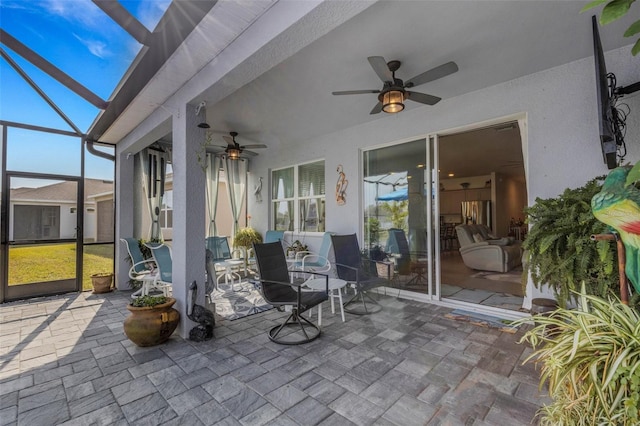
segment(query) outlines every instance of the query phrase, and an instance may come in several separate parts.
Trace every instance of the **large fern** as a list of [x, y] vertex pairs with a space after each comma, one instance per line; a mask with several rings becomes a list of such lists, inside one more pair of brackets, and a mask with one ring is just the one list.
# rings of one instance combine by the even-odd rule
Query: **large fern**
[[574, 189], [566, 189], [559, 197], [546, 199], [537, 198], [534, 205], [525, 209], [527, 221], [531, 226], [523, 246], [527, 254], [525, 270], [530, 272], [534, 284], [537, 288], [546, 283], [553, 289], [561, 306], [565, 306], [573, 291], [577, 291], [581, 282], [585, 281], [587, 293], [606, 298], [611, 290], [618, 294], [619, 284], [616, 248], [614, 243], [606, 241], [595, 242], [590, 239], [590, 235], [608, 232], [607, 226], [596, 219], [591, 210], [591, 198], [600, 191], [604, 177], [598, 177], [588, 182], [582, 187]]

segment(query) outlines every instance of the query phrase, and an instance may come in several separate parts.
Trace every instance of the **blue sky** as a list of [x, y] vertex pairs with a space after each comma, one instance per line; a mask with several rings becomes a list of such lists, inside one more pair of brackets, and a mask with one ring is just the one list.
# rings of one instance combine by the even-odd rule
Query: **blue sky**
[[[0, 0], [0, 27], [103, 99], [108, 100], [120, 80], [142, 46], [89, 0]], [[0, 59], [0, 119], [71, 131], [70, 127], [18, 74], [5, 60]], [[33, 132], [14, 129], [9, 134], [8, 165], [9, 169], [65, 174], [76, 174], [77, 150], [56, 144], [56, 149], [50, 149], [54, 138], [40, 132]], [[2, 47], [71, 120], [82, 132], [86, 132], [97, 115], [99, 110], [3, 45]], [[121, 4], [150, 30], [154, 29], [169, 4], [170, 0], [120, 0]], [[87, 156], [87, 177], [112, 178], [112, 164]], [[38, 156], [33, 155], [36, 149], [44, 151]]]

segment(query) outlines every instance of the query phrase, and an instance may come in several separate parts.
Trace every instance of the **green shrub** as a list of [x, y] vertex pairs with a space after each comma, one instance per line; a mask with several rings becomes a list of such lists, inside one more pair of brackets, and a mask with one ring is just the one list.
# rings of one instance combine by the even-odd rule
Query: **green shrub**
[[606, 298], [612, 291], [617, 294], [619, 289], [619, 280], [616, 249], [616, 245], [608, 241], [595, 242], [590, 239], [591, 235], [607, 232], [607, 226], [596, 219], [591, 210], [591, 198], [600, 191], [604, 177], [599, 177], [588, 182], [582, 187], [574, 189], [566, 189], [559, 197], [546, 199], [537, 198], [535, 204], [525, 209], [528, 223], [531, 227], [523, 244], [527, 257], [524, 264], [525, 272], [530, 272], [533, 283], [537, 288], [546, 283], [553, 290], [561, 306], [565, 306], [572, 293], [578, 290], [581, 282], [586, 282], [587, 293]]
[[146, 295], [148, 296], [140, 296], [133, 299], [130, 304], [135, 307], [152, 307], [158, 305], [163, 304], [167, 302], [167, 298], [164, 296], [152, 296]]
[[527, 341], [533, 345], [534, 351], [525, 362], [533, 361], [542, 365], [540, 388], [547, 382], [553, 403], [539, 409], [542, 425], [640, 425], [640, 314], [632, 308], [623, 304], [613, 295], [606, 300], [592, 295], [585, 294], [583, 285], [579, 310], [558, 309], [547, 316], [537, 315], [532, 318], [536, 326], [525, 334], [521, 341]]

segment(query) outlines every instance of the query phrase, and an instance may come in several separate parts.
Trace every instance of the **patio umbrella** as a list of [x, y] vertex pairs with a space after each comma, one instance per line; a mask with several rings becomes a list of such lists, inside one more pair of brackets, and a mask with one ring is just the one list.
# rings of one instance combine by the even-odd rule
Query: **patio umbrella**
[[403, 201], [408, 199], [408, 189], [409, 188], [406, 187], [399, 189], [383, 195], [377, 197], [378, 202], [379, 201]]

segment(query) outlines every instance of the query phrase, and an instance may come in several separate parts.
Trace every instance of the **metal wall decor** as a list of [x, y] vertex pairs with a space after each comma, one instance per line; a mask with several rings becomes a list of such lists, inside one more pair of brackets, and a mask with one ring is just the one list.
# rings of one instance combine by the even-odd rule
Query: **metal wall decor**
[[344, 205], [346, 202], [346, 190], [348, 185], [348, 181], [344, 172], [343, 171], [343, 167], [340, 163], [337, 168], [338, 178], [336, 186], [336, 201], [338, 205]]

